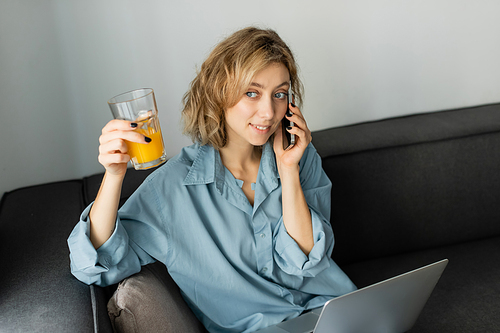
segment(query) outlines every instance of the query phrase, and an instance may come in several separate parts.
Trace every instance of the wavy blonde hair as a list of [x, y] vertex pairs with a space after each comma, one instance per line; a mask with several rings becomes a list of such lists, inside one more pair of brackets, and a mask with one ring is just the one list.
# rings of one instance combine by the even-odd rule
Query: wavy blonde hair
[[248, 27], [232, 34], [216, 46], [202, 65], [194, 80], [190, 83], [190, 88], [183, 97], [183, 105], [182, 118], [184, 125], [184, 134], [190, 136], [193, 141], [202, 144], [210, 144], [218, 150], [227, 144], [227, 137], [225, 117], [225, 110], [237, 104], [250, 85], [256, 73], [272, 64], [281, 63], [288, 69], [295, 98], [295, 104], [302, 105], [303, 86], [298, 76], [298, 67], [291, 51], [275, 31], [269, 29], [265, 30], [254, 27]]

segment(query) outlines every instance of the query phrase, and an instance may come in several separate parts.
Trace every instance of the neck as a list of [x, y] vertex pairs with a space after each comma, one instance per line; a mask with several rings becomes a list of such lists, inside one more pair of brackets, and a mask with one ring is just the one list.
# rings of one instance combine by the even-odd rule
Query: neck
[[223, 164], [230, 170], [234, 169], [245, 170], [254, 166], [260, 164], [260, 159], [263, 148], [247, 144], [243, 145], [234, 144], [236, 143], [230, 141], [225, 147], [219, 150]]

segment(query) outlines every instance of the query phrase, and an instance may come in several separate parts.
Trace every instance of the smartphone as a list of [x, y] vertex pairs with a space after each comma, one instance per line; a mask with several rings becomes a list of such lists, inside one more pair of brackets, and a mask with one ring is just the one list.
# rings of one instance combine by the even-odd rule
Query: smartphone
[[[289, 121], [285, 116], [282, 121], [282, 130], [283, 136], [282, 134], [283, 142], [283, 149], [286, 150], [292, 148], [295, 144], [295, 139], [296, 141], [295, 135], [288, 132], [286, 128], [290, 126], [294, 126], [294, 122]], [[289, 105], [291, 101], [292, 95], [291, 85], [288, 92], [287, 101], [287, 114], [289, 110], [290, 110]]]

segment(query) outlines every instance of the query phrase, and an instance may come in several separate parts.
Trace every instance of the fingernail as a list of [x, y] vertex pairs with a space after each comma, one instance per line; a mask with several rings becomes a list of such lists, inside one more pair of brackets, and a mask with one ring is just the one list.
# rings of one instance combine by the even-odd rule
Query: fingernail
[[132, 123], [129, 125], [133, 128], [135, 128], [139, 125], [138, 124], [133, 122], [134, 123]]
[[290, 130], [293, 128], [290, 126], [289, 126], [285, 129]]
[[295, 104], [291, 102], [292, 103], [290, 103], [292, 107], [296, 107], [296, 105]]
[[293, 114], [294, 113], [289, 110], [288, 109], [286, 115], [289, 117], [291, 117]]
[[145, 137], [145, 141], [149, 143], [150, 141], [151, 143], [152, 139], [146, 136]]

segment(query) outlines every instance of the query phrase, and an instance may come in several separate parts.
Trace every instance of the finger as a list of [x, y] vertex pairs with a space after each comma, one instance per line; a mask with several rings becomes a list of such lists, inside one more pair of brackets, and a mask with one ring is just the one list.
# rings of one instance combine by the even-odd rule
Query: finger
[[307, 125], [305, 119], [298, 114], [290, 114], [292, 115], [286, 114], [287, 119], [292, 122], [294, 123], [294, 125], [303, 129], [307, 129]]
[[119, 130], [120, 131], [130, 131], [134, 130], [138, 126], [136, 122], [129, 121], [125, 120], [114, 119], [110, 121], [103, 127], [102, 131], [103, 135], [105, 133]]
[[292, 122], [294, 123], [294, 127], [298, 127], [307, 132], [308, 131], [310, 131], [304, 118], [299, 114], [291, 114], [293, 115], [286, 114], [287, 119]]
[[293, 103], [289, 103], [289, 110], [294, 114], [301, 115], [299, 116], [303, 117], [302, 113], [298, 106], [297, 106]]
[[301, 111], [298, 107], [291, 103], [290, 104], [289, 109], [286, 113], [285, 116], [291, 121], [302, 124], [303, 126], [305, 123], [305, 119]]
[[135, 131], [129, 131], [115, 130], [113, 131], [104, 133], [100, 136], [99, 140], [100, 144], [104, 144], [111, 141], [116, 140], [124, 140], [132, 142], [141, 143], [148, 143], [148, 140], [146, 136], [142, 134]]
[[98, 158], [99, 163], [105, 167], [115, 164], [121, 164], [128, 163], [130, 160], [130, 156], [127, 154], [121, 154], [117, 153], [115, 154], [109, 154], [99, 155]]
[[298, 138], [297, 142], [305, 142], [306, 145], [310, 143], [312, 139], [312, 136], [310, 135], [310, 131], [301, 129], [300, 127], [292, 126], [288, 127], [287, 126], [287, 131], [292, 134], [293, 134]]
[[120, 139], [116, 139], [105, 143], [100, 145], [99, 148], [99, 153], [102, 154], [112, 154], [121, 153], [125, 154], [128, 153], [128, 147], [125, 140]]

